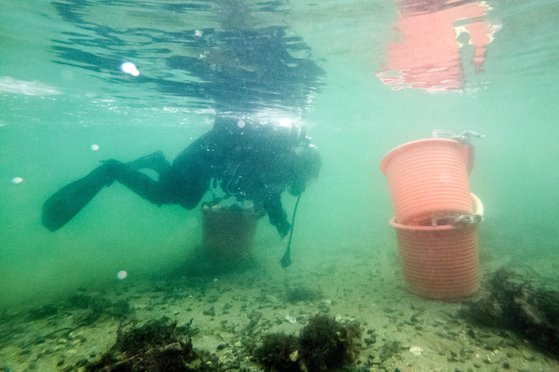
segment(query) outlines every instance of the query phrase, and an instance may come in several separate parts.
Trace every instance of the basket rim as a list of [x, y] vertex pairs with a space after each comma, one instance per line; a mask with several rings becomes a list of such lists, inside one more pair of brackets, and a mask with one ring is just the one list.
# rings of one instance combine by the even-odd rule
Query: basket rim
[[[459, 141], [453, 139], [445, 138], [426, 138], [408, 142], [400, 145], [394, 148], [385, 155], [382, 160], [380, 166], [381, 171], [385, 174], [389, 163], [391, 162], [394, 157], [401, 153], [409, 150], [412, 148], [428, 143], [439, 142], [437, 143], [446, 144], [458, 145], [467, 146]], [[468, 167], [472, 160], [470, 155], [467, 160]]]

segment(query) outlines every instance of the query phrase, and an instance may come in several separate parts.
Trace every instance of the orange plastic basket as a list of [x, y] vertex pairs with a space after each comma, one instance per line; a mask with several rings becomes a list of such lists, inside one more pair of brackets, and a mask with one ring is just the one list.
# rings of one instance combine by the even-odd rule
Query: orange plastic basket
[[472, 213], [472, 206], [468, 178], [468, 172], [471, 159], [471, 148], [461, 142], [449, 139], [439, 138], [431, 138], [406, 143], [396, 148], [386, 155], [381, 163], [381, 170], [387, 177], [397, 220], [404, 224], [414, 224], [414, 220], [421, 220], [434, 214], [463, 214]]
[[479, 289], [479, 265], [477, 224], [430, 226], [412, 226], [399, 224], [394, 217], [390, 222], [396, 231], [398, 246], [403, 266], [404, 277], [411, 292], [424, 297], [433, 299], [450, 300], [463, 298], [471, 295]]
[[250, 255], [257, 224], [259, 217], [253, 210], [233, 208], [220, 208], [202, 207], [203, 222], [202, 249], [212, 258], [225, 260], [245, 257]]

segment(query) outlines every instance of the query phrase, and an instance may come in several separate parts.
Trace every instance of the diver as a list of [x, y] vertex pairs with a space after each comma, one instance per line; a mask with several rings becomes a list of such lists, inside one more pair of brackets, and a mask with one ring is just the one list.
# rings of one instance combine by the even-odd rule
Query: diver
[[[310, 180], [318, 177], [321, 161], [319, 153], [302, 128], [277, 126], [270, 123], [259, 123], [229, 118], [217, 117], [212, 129], [197, 139], [178, 155], [171, 165], [160, 150], [125, 164], [111, 158], [84, 177], [67, 185], [49, 197], [43, 205], [42, 224], [53, 233], [68, 222], [104, 187], [109, 186], [116, 180], [143, 198], [159, 206], [166, 204], [177, 204], [187, 209], [193, 209], [198, 205], [207, 191], [221, 188], [224, 198], [233, 197], [238, 201], [250, 200], [261, 216], [267, 214], [271, 224], [275, 226], [281, 237], [285, 237], [291, 228], [281, 201], [281, 193], [287, 190], [292, 196], [301, 196]], [[140, 170], [151, 169], [158, 175], [156, 180]]]

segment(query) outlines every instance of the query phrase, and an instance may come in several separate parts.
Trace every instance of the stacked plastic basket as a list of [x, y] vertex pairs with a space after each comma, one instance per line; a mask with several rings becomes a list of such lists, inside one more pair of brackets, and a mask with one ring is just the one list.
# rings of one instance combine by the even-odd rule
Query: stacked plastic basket
[[434, 299], [451, 300], [466, 297], [477, 291], [479, 287], [479, 264], [477, 227], [482, 218], [483, 208], [478, 198], [470, 192], [468, 174], [471, 169], [473, 160], [473, 150], [467, 141], [444, 138], [430, 138], [407, 143], [394, 149], [384, 157], [381, 163], [381, 171], [387, 176], [396, 216], [389, 222], [395, 229], [405, 279], [410, 291], [421, 296]]

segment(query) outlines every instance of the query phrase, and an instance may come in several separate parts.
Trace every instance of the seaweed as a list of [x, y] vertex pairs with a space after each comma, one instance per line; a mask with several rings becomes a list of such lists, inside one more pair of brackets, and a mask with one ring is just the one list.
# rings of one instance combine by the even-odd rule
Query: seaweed
[[68, 298], [66, 305], [65, 303], [67, 309], [74, 309], [82, 310], [82, 313], [76, 316], [76, 320], [79, 325], [84, 326], [92, 324], [104, 315], [108, 315], [117, 319], [124, 319], [130, 314], [131, 310], [129, 303], [125, 300], [112, 301], [100, 294], [81, 291], [79, 291]]
[[331, 317], [326, 315], [318, 315], [310, 319], [309, 323], [301, 331], [299, 338], [301, 353], [301, 357], [309, 371], [324, 371], [340, 367], [344, 364], [353, 361], [358, 353], [358, 343], [355, 342], [360, 339], [360, 329], [358, 324], [354, 322], [347, 324], [342, 324]]
[[121, 299], [113, 301], [107, 297], [98, 293], [79, 290], [67, 298], [57, 303], [47, 303], [27, 310], [25, 317], [29, 321], [44, 319], [63, 314], [67, 312], [72, 312], [74, 321], [77, 326], [87, 326], [92, 324], [104, 316], [111, 317], [120, 320], [127, 318], [132, 311], [128, 301]]
[[131, 327], [127, 329], [119, 329], [116, 342], [99, 360], [85, 366], [85, 371], [145, 371], [156, 372], [163, 371], [167, 372], [198, 371], [219, 371], [220, 367], [217, 357], [208, 353], [194, 350], [190, 336], [180, 331], [191, 327], [181, 328], [174, 322], [165, 317], [158, 320], [151, 320], [139, 327]]
[[264, 335], [262, 346], [256, 349], [255, 354], [256, 359], [268, 370], [272, 370], [280, 372], [299, 371], [298, 354], [299, 343], [297, 337], [293, 335], [287, 335], [283, 333], [272, 333]]
[[158, 320], [152, 320], [147, 322], [142, 326], [125, 331], [121, 328], [119, 328], [115, 345], [117, 349], [124, 353], [135, 354], [145, 348], [154, 347], [160, 347], [176, 341], [183, 341], [179, 339], [174, 339], [177, 322], [172, 322], [167, 318], [164, 317]]
[[485, 295], [478, 299], [466, 303], [466, 307], [460, 312], [463, 317], [473, 323], [489, 327], [507, 329], [526, 339], [539, 349], [552, 355], [556, 358], [559, 357], [559, 291], [550, 290], [535, 287], [532, 283], [521, 276], [509, 270], [501, 269], [491, 275], [485, 289]]
[[258, 361], [269, 370], [280, 371], [326, 371], [342, 367], [346, 364], [351, 363], [355, 360], [359, 352], [361, 331], [358, 322], [342, 323], [329, 316], [319, 314], [310, 319], [308, 324], [301, 330], [298, 337], [277, 333], [268, 334], [264, 336], [262, 346], [256, 349], [255, 356]]
[[31, 321], [36, 320], [47, 318], [51, 316], [57, 315], [59, 310], [57, 307], [52, 304], [46, 304], [29, 310], [28, 313], [27, 319]]
[[287, 287], [285, 296], [287, 303], [308, 302], [312, 302], [321, 299], [323, 296], [321, 292], [317, 290], [313, 290], [302, 286], [295, 287]]

